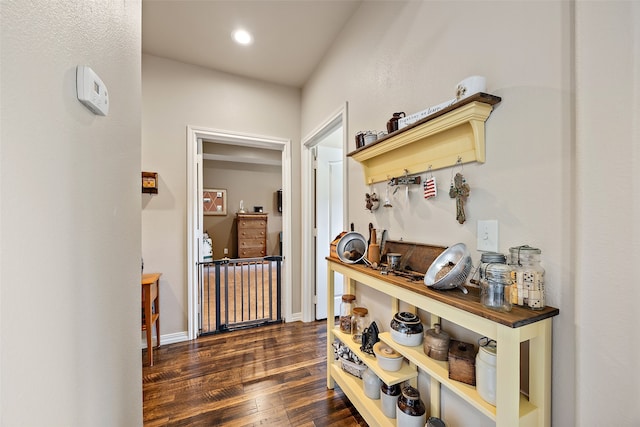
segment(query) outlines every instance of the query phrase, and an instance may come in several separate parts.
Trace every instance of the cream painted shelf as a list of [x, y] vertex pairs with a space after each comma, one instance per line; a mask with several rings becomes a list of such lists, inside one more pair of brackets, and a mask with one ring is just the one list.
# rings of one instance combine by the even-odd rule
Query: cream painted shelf
[[364, 395], [362, 380], [354, 376], [343, 371], [338, 363], [329, 363], [329, 374], [341, 388], [344, 393], [354, 405], [360, 414], [366, 420], [368, 425], [372, 427], [396, 427], [396, 420], [387, 418], [382, 411], [381, 406], [380, 399], [372, 400]]
[[[357, 264], [345, 264], [328, 256], [328, 295], [334, 296], [335, 273], [341, 273], [347, 285], [343, 292], [355, 294], [356, 288], [364, 287], [373, 289], [390, 297], [392, 309], [398, 309], [400, 300], [429, 313], [431, 317], [428, 322], [432, 325], [444, 319], [476, 333], [494, 339], [498, 343], [497, 362], [497, 401], [495, 406], [489, 404], [481, 398], [474, 387], [448, 378], [448, 363], [434, 360], [425, 355], [422, 346], [410, 347], [395, 343], [388, 332], [381, 332], [380, 339], [391, 346], [411, 362], [407, 367], [416, 371], [420, 369], [430, 376], [430, 400], [425, 402], [429, 409], [430, 416], [440, 416], [441, 391], [443, 387], [451, 391], [478, 411], [494, 421], [497, 427], [533, 426], [546, 427], [551, 424], [551, 340], [552, 318], [560, 313], [555, 307], [546, 307], [538, 312], [517, 306], [507, 313], [493, 311], [485, 308], [480, 302], [479, 293], [471, 288], [468, 294], [454, 291], [437, 291], [427, 287], [421, 282], [411, 282], [399, 276], [381, 275], [379, 271]], [[332, 389], [336, 381], [369, 425], [382, 425], [371, 401], [364, 394], [361, 383], [350, 379], [333, 361], [333, 339], [342, 336], [334, 327], [334, 319], [329, 317], [327, 328], [327, 357], [328, 361], [327, 386]], [[525, 397], [520, 390], [520, 345], [524, 342], [529, 342], [529, 398]], [[334, 297], [329, 297], [327, 311], [334, 312]], [[374, 363], [364, 361], [377, 373]]]
[[402, 367], [399, 371], [392, 372], [386, 371], [379, 367], [376, 357], [360, 351], [360, 345], [354, 342], [350, 335], [342, 332], [338, 328], [334, 328], [333, 335], [345, 344], [387, 385], [391, 385], [398, 384], [417, 377], [417, 371], [405, 361]]
[[[405, 356], [407, 359], [426, 372], [431, 377], [441, 384], [444, 383], [446, 387], [466, 401], [492, 420], [496, 421], [496, 407], [483, 400], [477, 392], [476, 387], [457, 381], [448, 378], [448, 362], [444, 361], [439, 361], [429, 357], [424, 353], [422, 345], [415, 347], [409, 347], [401, 345], [393, 341], [389, 332], [384, 332], [380, 334], [380, 339], [394, 349]], [[536, 409], [526, 398], [524, 395], [520, 394], [520, 418], [525, 417]]]
[[411, 175], [452, 166], [460, 163], [485, 162], [485, 123], [495, 105], [502, 101], [500, 97], [484, 93], [477, 93], [423, 119], [348, 154], [352, 158], [362, 164], [367, 184], [386, 181], [394, 177], [404, 176], [406, 170]]

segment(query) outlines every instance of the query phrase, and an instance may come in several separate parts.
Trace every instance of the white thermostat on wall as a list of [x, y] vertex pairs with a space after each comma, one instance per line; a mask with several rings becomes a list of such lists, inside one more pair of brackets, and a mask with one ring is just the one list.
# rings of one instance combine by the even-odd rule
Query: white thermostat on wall
[[79, 65], [76, 71], [77, 98], [81, 102], [90, 110], [95, 114], [105, 116], [108, 114], [109, 106], [108, 92], [106, 86], [99, 77], [90, 67]]

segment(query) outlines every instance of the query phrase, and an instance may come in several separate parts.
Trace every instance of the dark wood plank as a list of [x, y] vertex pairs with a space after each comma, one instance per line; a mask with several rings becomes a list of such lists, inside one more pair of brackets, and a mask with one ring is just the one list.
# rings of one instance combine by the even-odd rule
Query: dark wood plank
[[400, 265], [401, 269], [420, 273], [424, 275], [432, 263], [447, 247], [409, 242], [387, 240], [385, 246], [382, 256], [382, 262], [387, 263], [386, 254], [391, 253], [399, 253], [402, 255]]
[[143, 366], [143, 401], [145, 426], [331, 426], [340, 427], [367, 426], [364, 421], [338, 387], [329, 391], [326, 386], [326, 321], [307, 323], [297, 322], [267, 326], [202, 337], [195, 341], [161, 346], [154, 351], [155, 366]]

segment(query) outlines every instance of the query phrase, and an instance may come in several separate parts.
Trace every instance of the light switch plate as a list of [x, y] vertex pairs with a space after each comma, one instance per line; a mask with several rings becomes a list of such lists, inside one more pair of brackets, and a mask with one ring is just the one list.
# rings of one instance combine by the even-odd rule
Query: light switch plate
[[498, 220], [477, 220], [477, 251], [498, 252]]

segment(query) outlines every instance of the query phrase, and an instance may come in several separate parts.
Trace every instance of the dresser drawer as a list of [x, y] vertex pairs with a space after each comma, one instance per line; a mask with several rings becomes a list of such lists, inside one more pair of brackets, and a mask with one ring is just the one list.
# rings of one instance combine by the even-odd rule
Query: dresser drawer
[[267, 255], [267, 214], [237, 214], [237, 228], [238, 258], [248, 258], [263, 257]]
[[266, 220], [260, 219], [239, 219], [238, 222], [238, 228], [255, 229], [266, 229], [267, 224]]
[[239, 248], [263, 248], [267, 245], [264, 239], [239, 239]]
[[254, 239], [264, 239], [266, 236], [266, 230], [264, 229], [257, 229], [248, 228], [244, 229], [238, 229], [238, 236], [239, 240]]
[[239, 251], [239, 258], [257, 258], [266, 256], [266, 250], [261, 248], [239, 248], [238, 253]]

